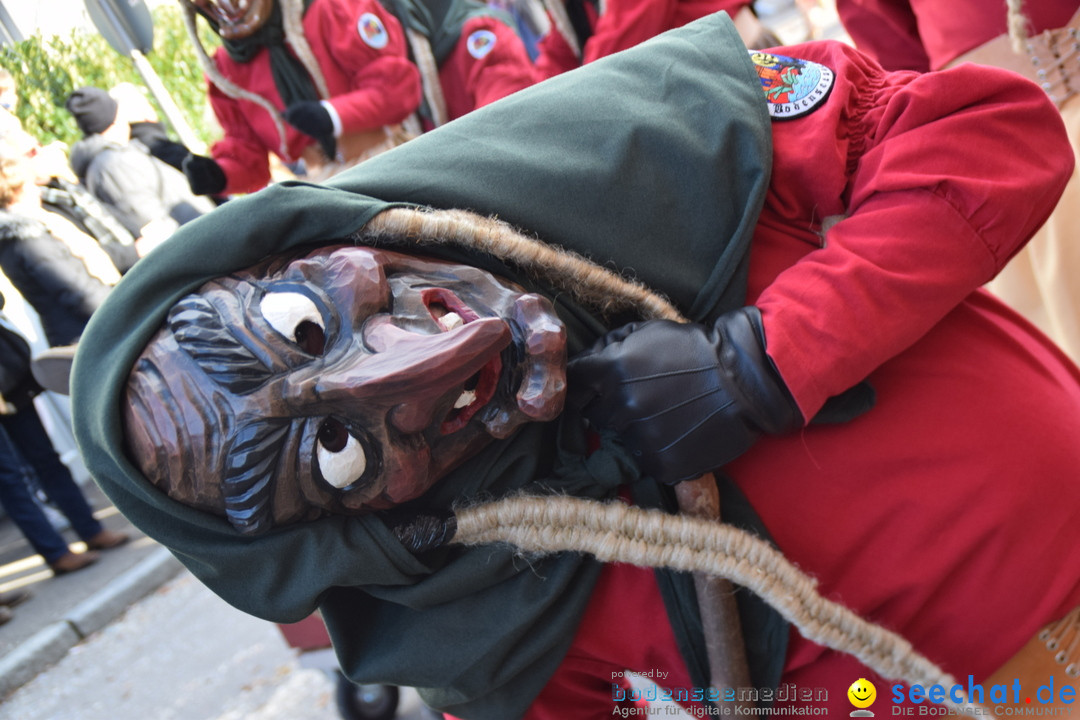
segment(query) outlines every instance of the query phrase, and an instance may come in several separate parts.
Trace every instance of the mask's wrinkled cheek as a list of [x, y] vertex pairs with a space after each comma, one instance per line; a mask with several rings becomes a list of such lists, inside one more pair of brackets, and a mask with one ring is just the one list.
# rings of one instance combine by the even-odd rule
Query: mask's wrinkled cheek
[[281, 443], [274, 466], [267, 469], [269, 475], [271, 511], [274, 526], [314, 519], [325, 513], [321, 510], [314, 507], [303, 488], [304, 477], [297, 448], [300, 441], [301, 429], [293, 425]]

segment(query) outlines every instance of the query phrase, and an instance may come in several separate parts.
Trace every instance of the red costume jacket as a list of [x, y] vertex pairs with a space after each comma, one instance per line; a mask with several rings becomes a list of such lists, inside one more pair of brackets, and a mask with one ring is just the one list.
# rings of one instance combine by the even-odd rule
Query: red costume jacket
[[563, 36], [553, 27], [539, 43], [539, 56], [536, 63], [542, 78], [551, 77], [597, 59], [634, 46], [664, 32], [715, 12], [726, 11], [732, 18], [742, 8], [751, 4], [748, 0], [609, 0], [603, 4], [604, 11], [600, 14], [590, 2], [581, 2], [588, 17], [592, 33], [584, 45], [581, 58], [577, 57]]
[[[343, 133], [374, 129], [402, 122], [417, 108], [420, 98], [420, 80], [418, 71], [408, 58], [406, 41], [399, 22], [375, 0], [315, 0], [304, 15], [304, 33], [325, 78], [330, 96], [329, 100], [340, 119]], [[211, 156], [222, 166], [227, 178], [226, 194], [255, 191], [270, 182], [268, 151], [279, 155], [280, 139], [273, 120], [263, 108], [245, 100], [232, 99], [211, 83], [208, 95], [225, 137], [214, 145]], [[262, 96], [283, 111], [283, 103], [272, 78], [268, 50], [262, 49], [250, 63], [236, 63], [222, 47], [214, 57], [220, 72], [238, 86]], [[296, 162], [304, 149], [316, 141], [286, 124], [288, 153], [281, 158], [287, 162]]]
[[452, 52], [443, 62], [439, 70], [439, 78], [447, 108], [447, 121], [451, 120], [533, 84], [540, 79], [523, 43], [514, 30], [498, 19], [490, 16], [476, 16], [465, 22], [459, 39]]
[[[854, 421], [764, 439], [724, 470], [746, 494], [785, 556], [818, 580], [821, 594], [900, 634], [959, 680], [984, 680], [1042, 628], [1080, 604], [1080, 442], [1080, 371], [1026, 321], [978, 288], [1000, 269], [1049, 214], [1073, 166], [1058, 114], [1039, 88], [1007, 72], [970, 66], [928, 75], [883, 72], [875, 63], [840, 43], [819, 43], [783, 49], [786, 54], [820, 63], [836, 73], [828, 93], [800, 117], [773, 121], [774, 161], [771, 185], [752, 246], [748, 300], [761, 308], [769, 353], [807, 418], [829, 397], [867, 378], [877, 392], [877, 406]], [[527, 716], [529, 720], [610, 717], [626, 669], [651, 674], [662, 688], [692, 690], [651, 571], [611, 564], [604, 571], [570, 650]], [[848, 716], [847, 687], [862, 676], [878, 685], [877, 717], [890, 713], [891, 685], [854, 659], [805, 640], [792, 630], [781, 687], [824, 691], [828, 699], [794, 704], [827, 707], [831, 717]], [[1035, 146], [1026, 129], [1032, 121], [1047, 126]], [[824, 219], [844, 215], [848, 218], [822, 234]]]

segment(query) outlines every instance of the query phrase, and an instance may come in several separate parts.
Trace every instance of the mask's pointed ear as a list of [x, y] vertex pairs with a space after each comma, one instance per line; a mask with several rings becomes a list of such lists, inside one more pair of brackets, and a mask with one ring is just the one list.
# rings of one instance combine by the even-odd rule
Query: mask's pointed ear
[[864, 381], [835, 396], [829, 398], [811, 421], [811, 424], [834, 424], [848, 422], [858, 417], [873, 408], [876, 402], [876, 392], [868, 381]]

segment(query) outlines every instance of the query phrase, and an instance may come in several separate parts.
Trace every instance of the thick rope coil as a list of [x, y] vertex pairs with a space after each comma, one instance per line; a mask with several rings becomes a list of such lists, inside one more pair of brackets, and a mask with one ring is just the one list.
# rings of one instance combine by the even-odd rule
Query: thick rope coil
[[624, 505], [566, 497], [515, 497], [456, 510], [457, 531], [450, 542], [471, 545], [505, 542], [527, 553], [586, 552], [605, 562], [621, 562], [646, 567], [660, 567], [724, 577], [758, 594], [798, 629], [808, 640], [852, 655], [883, 677], [925, 686], [957, 686], [955, 679], [916, 651], [910, 643], [897, 634], [862, 619], [847, 608], [818, 594], [815, 582], [763, 540], [731, 526], [682, 515], [676, 515]]
[[391, 208], [374, 217], [358, 234], [366, 241], [376, 244], [405, 237], [419, 245], [445, 245], [475, 249], [507, 261], [569, 293], [577, 300], [596, 308], [605, 315], [635, 308], [644, 319], [662, 318], [679, 321], [683, 318], [669, 301], [637, 282], [626, 279], [572, 252], [554, 247], [525, 236], [502, 221], [459, 210], [421, 210], [406, 208]]
[[[812, 641], [851, 654], [883, 676], [914, 684], [955, 686], [955, 680], [918, 652], [902, 637], [862, 619], [848, 609], [817, 594], [816, 583], [765, 542], [738, 529], [709, 520], [569, 497], [518, 497], [456, 510], [457, 530], [450, 542], [461, 544], [507, 543], [529, 553], [586, 552], [605, 562], [623, 562], [650, 567], [663, 567], [726, 578], [758, 594]], [[638, 282], [629, 280], [578, 255], [528, 238], [504, 222], [465, 211], [392, 208], [377, 215], [356, 236], [376, 246], [405, 238], [420, 245], [448, 245], [489, 253], [557, 286], [578, 300], [606, 312], [635, 309], [643, 319], [660, 318], [684, 320], [669, 301]]]
[[[679, 322], [686, 321], [670, 302], [641, 284], [628, 280], [577, 255], [526, 237], [504, 222], [461, 211], [421, 211], [409, 209], [395, 209], [379, 214], [368, 226], [373, 231], [386, 229], [394, 236], [404, 236], [418, 243], [451, 243], [479, 250], [511, 262], [568, 293], [580, 302], [596, 307], [606, 314], [616, 309], [634, 309], [643, 319], [663, 318]], [[744, 642], [731, 589], [727, 580], [697, 573], [694, 577], [712, 682], [729, 686], [746, 685], [749, 681]], [[680, 511], [719, 520], [721, 516], [715, 482], [711, 476], [680, 484], [675, 491]]]
[[286, 130], [278, 110], [266, 99], [237, 85], [223, 76], [205, 50], [198, 35], [196, 24], [195, 11], [186, 2], [183, 6], [183, 16], [185, 27], [201, 65], [208, 78], [227, 95], [235, 99], [243, 99], [258, 105], [269, 113], [274, 123], [280, 139], [279, 155], [284, 158], [289, 157], [286, 141]]

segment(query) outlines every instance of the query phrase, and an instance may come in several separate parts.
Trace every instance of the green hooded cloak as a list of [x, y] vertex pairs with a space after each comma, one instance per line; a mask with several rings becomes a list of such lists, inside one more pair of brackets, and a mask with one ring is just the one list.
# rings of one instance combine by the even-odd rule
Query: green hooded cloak
[[[400, 545], [379, 516], [333, 517], [286, 527], [255, 538], [242, 536], [224, 519], [177, 504], [147, 482], [125, 457], [120, 410], [127, 374], [174, 302], [213, 277], [252, 265], [270, 253], [347, 238], [379, 212], [395, 204], [467, 209], [502, 219], [548, 242], [567, 247], [658, 289], [692, 320], [706, 320], [743, 303], [748, 243], [767, 188], [771, 163], [770, 121], [757, 75], [729, 18], [721, 13], [513, 95], [360, 165], [321, 186], [288, 182], [232, 201], [188, 225], [129, 271], [91, 320], [80, 344], [71, 381], [76, 437], [90, 473], [123, 514], [171, 551], [215, 593], [246, 612], [277, 622], [298, 621], [319, 607], [330, 629], [343, 670], [356, 681], [415, 686], [429, 703], [464, 717], [500, 720], [521, 716], [565, 655], [599, 572], [599, 563], [572, 553], [528, 562], [507, 548], [451, 549], [416, 558]], [[581, 423], [567, 413], [557, 421], [528, 425], [467, 462], [414, 503], [422, 509], [446, 508], [459, 498], [495, 497], [521, 488], [602, 498], [631, 482], [637, 503], [671, 507], [666, 490], [640, 477], [624, 451], [606, 438], [598, 451], [586, 454]], [[570, 353], [589, 346], [609, 325], [556, 290], [542, 287], [499, 261], [459, 250], [423, 252], [479, 265], [551, 296], [568, 327]], [[706, 670], [691, 582], [684, 574], [660, 573], [670, 617], [695, 682], [704, 687]]]

